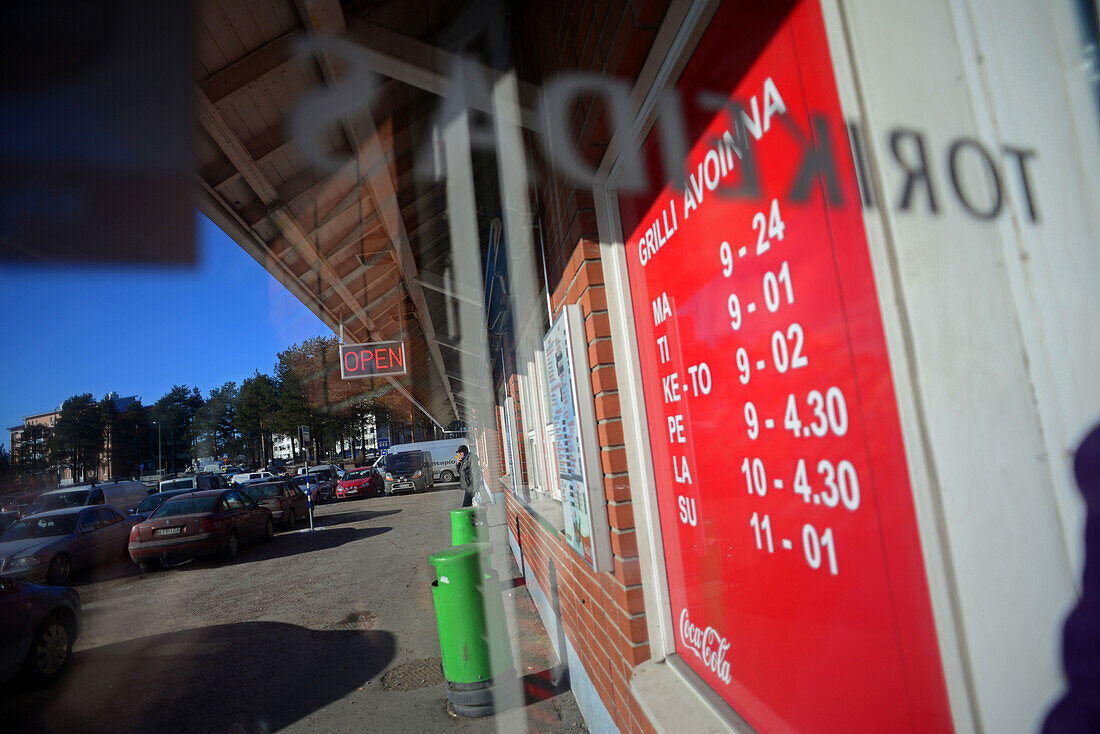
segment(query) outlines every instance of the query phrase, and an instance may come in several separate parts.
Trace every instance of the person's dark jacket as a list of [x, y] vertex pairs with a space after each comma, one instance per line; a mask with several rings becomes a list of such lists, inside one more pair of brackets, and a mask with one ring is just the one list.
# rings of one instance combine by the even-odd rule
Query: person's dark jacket
[[1069, 690], [1049, 714], [1042, 734], [1100, 733], [1100, 426], [1086, 437], [1077, 450], [1074, 465], [1075, 476], [1086, 503], [1085, 558], [1080, 600], [1065, 622], [1063, 645], [1063, 659]]
[[482, 482], [481, 474], [477, 456], [472, 452], [468, 452], [460, 461], [457, 468], [458, 472], [460, 485], [464, 491], [467, 499], [471, 500], [477, 493], [480, 489]]

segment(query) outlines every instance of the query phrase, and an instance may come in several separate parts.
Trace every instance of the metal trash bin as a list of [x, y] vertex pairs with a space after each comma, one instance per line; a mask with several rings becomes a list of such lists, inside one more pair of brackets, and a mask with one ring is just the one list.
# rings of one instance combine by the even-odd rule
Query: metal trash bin
[[447, 695], [456, 713], [466, 717], [484, 717], [502, 710], [503, 692], [500, 683], [514, 683], [515, 678], [499, 581], [494, 572], [486, 568], [485, 558], [490, 544], [481, 542], [457, 545], [431, 554], [428, 559], [436, 569], [437, 579], [432, 585], [432, 595], [436, 613]]

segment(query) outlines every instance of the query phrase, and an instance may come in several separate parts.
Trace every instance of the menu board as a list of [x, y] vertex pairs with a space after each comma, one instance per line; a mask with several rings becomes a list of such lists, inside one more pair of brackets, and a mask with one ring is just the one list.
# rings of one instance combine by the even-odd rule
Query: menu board
[[561, 496], [566, 543], [596, 571], [610, 570], [610, 540], [596, 444], [594, 408], [591, 403], [582, 316], [578, 305], [568, 305], [551, 327], [544, 340], [544, 354], [551, 415], [554, 427], [555, 468]]
[[[735, 48], [730, 39], [749, 21], [729, 4], [719, 9], [677, 87], [689, 104], [705, 97], [711, 109], [688, 148], [683, 185], [671, 183], [637, 210], [638, 224], [625, 242], [678, 655], [758, 731], [843, 732], [886, 731], [950, 732], [952, 726], [883, 330], [857, 189], [819, 4], [806, 0], [778, 19], [736, 78], [720, 78], [718, 61]], [[713, 105], [716, 88], [723, 99], [737, 104]]]

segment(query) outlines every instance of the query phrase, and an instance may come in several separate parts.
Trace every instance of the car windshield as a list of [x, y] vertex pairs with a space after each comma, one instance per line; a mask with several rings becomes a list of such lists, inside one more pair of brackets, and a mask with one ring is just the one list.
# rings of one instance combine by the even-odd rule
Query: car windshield
[[161, 492], [179, 489], [191, 489], [195, 487], [195, 481], [192, 477], [187, 479], [183, 479], [168, 481], [161, 484]]
[[76, 514], [66, 514], [55, 516], [26, 518], [14, 524], [0, 536], [0, 541], [4, 542], [29, 539], [70, 535], [76, 526]]
[[409, 472], [422, 466], [422, 452], [418, 451], [411, 451], [394, 454], [388, 454], [386, 458], [386, 470], [393, 473], [402, 472]]
[[271, 498], [280, 496], [282, 488], [282, 484], [272, 483], [270, 484], [263, 484], [249, 485], [243, 489], [244, 493], [256, 500], [267, 498]]
[[344, 481], [365, 479], [370, 477], [371, 469], [367, 468], [368, 469], [357, 469], [346, 473], [343, 478]]
[[34, 514], [54, 510], [85, 505], [88, 495], [88, 490], [39, 495], [29, 506], [26, 514]]
[[217, 500], [218, 496], [208, 496], [204, 497], [192, 497], [169, 500], [154, 512], [150, 519], [162, 517], [208, 513], [212, 511]]

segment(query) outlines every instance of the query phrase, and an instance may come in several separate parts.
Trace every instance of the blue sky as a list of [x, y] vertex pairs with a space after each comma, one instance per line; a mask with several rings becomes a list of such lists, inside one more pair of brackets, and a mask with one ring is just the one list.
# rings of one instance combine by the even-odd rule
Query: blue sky
[[[98, 400], [111, 391], [140, 397], [145, 404], [152, 404], [176, 383], [199, 387], [205, 393], [229, 380], [239, 382], [257, 370], [271, 373], [277, 353], [298, 341], [332, 332], [249, 255], [205, 217], [197, 214], [198, 261], [194, 267], [49, 267], [0, 264], [0, 333], [4, 346], [0, 353], [0, 417], [3, 429], [21, 424], [23, 416], [51, 410], [72, 395], [89, 392]], [[9, 433], [2, 431], [0, 442], [7, 446]]]

